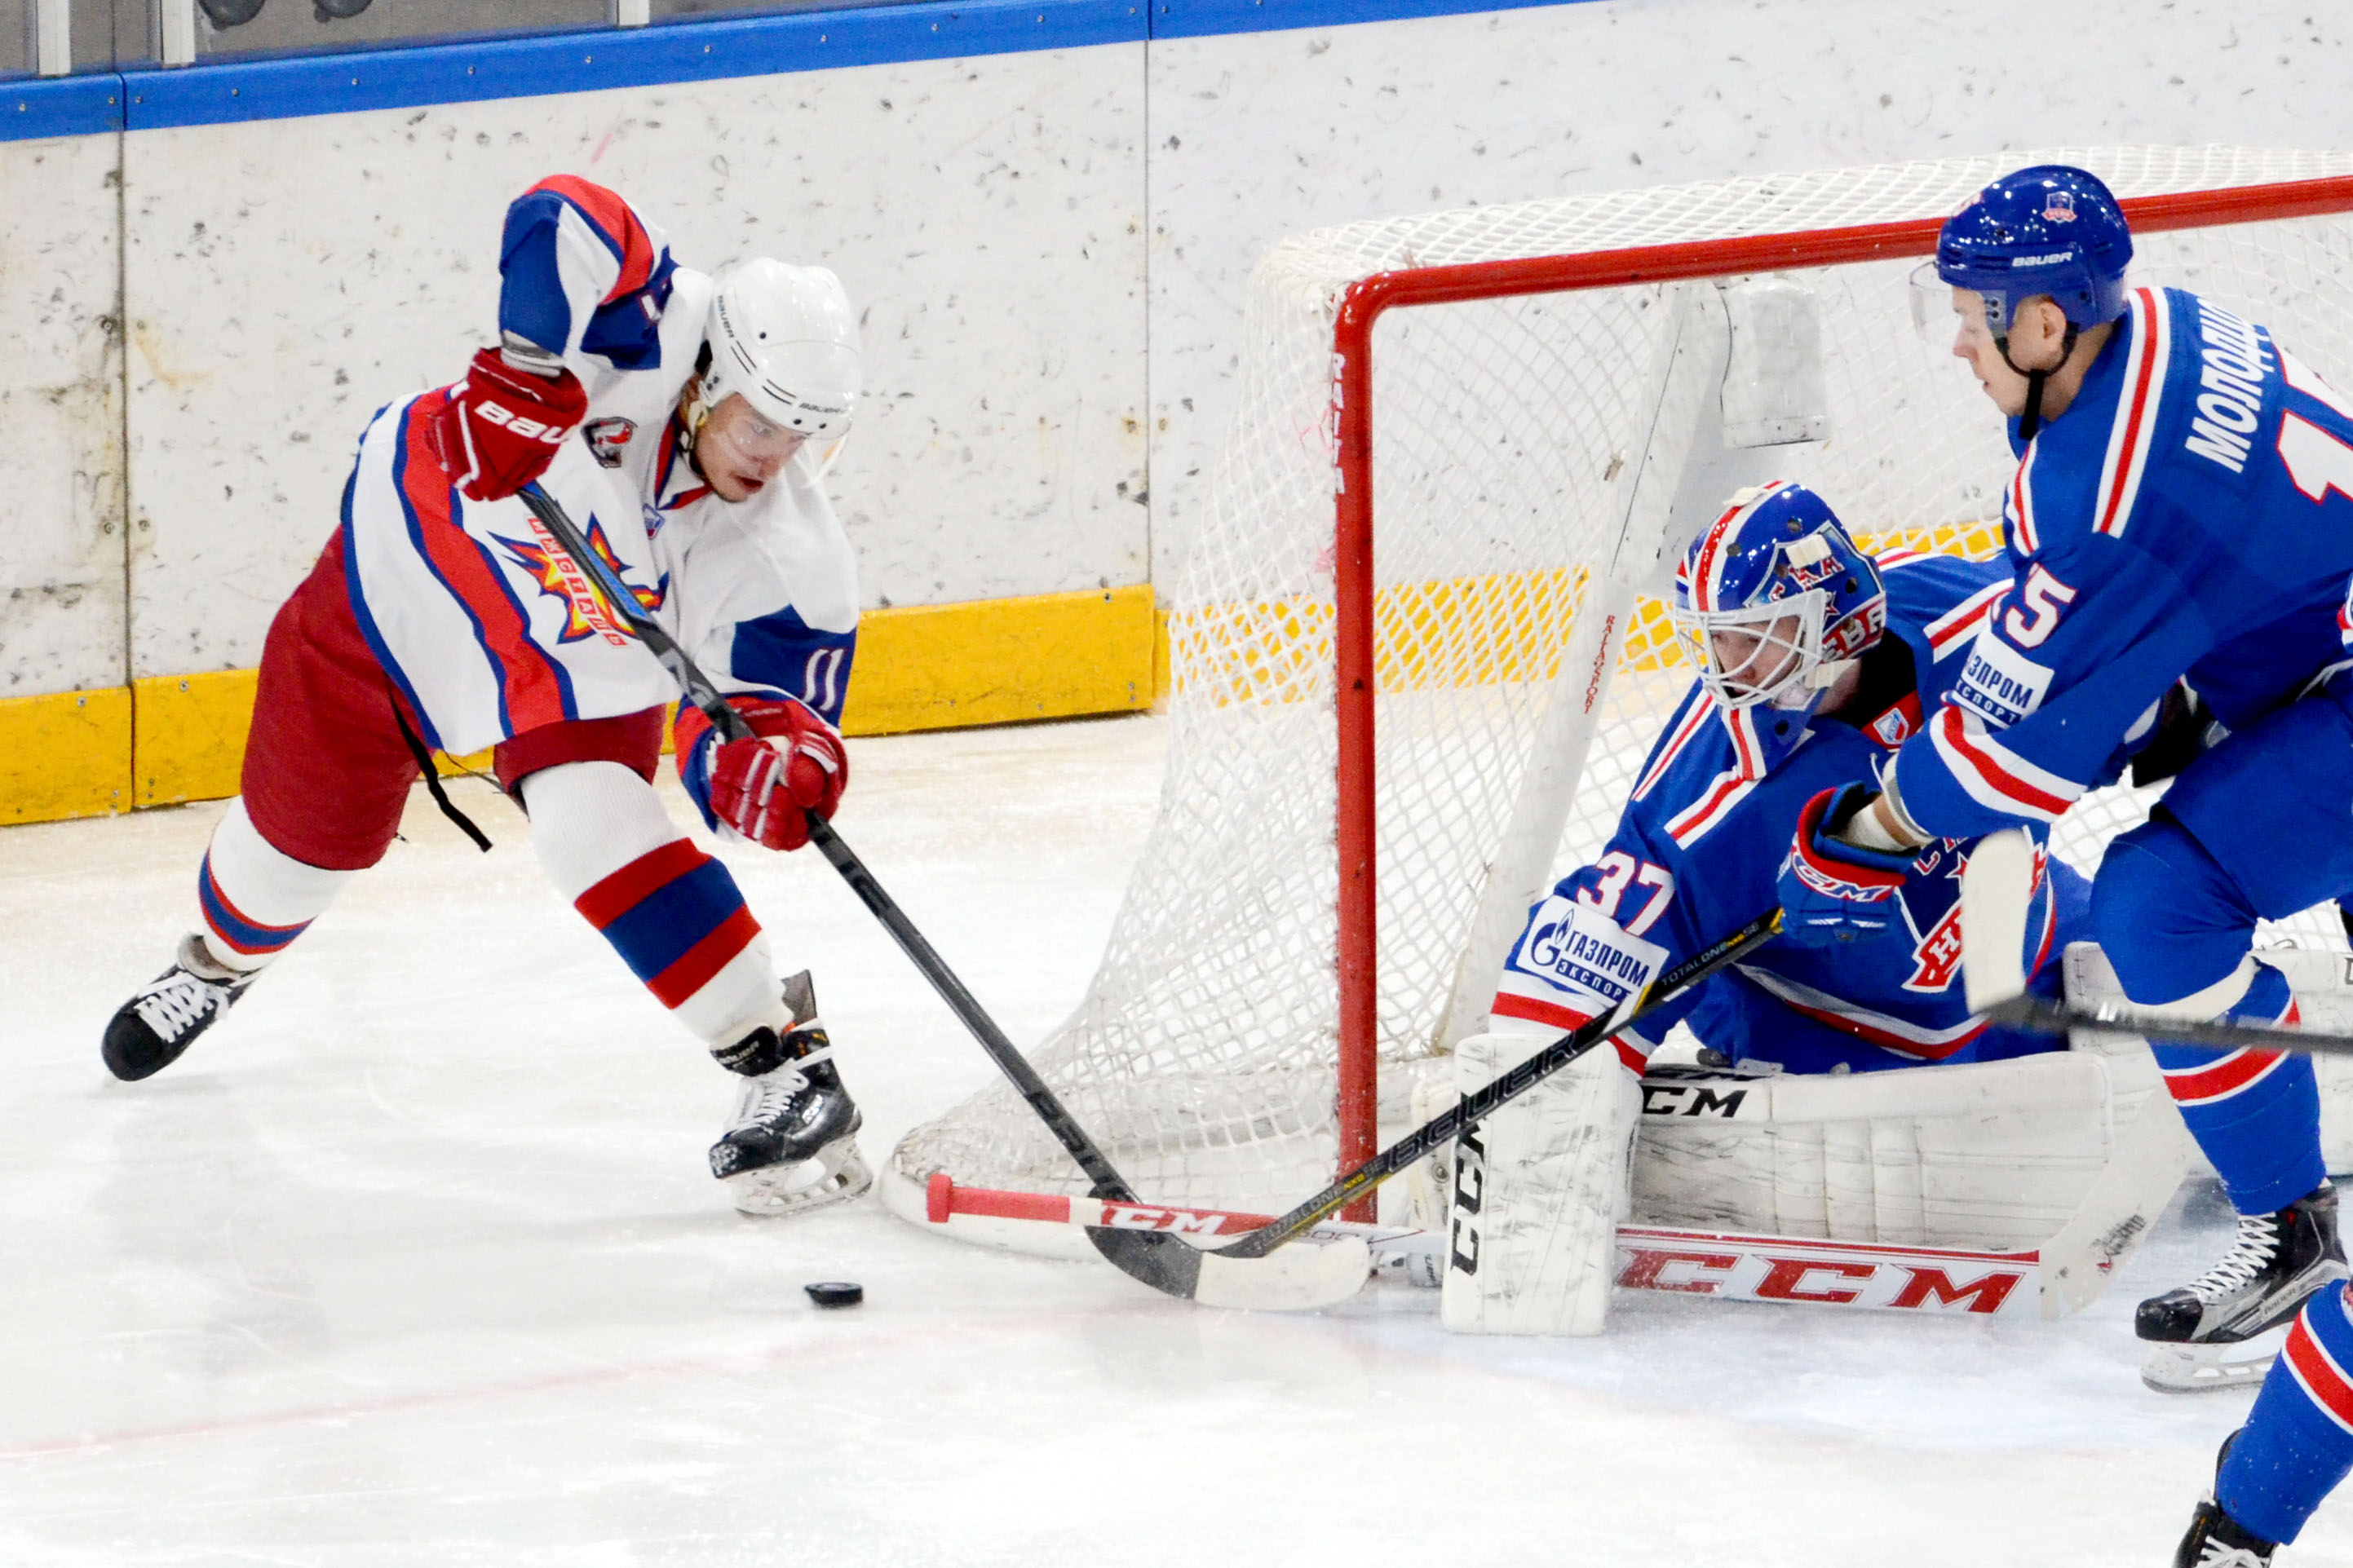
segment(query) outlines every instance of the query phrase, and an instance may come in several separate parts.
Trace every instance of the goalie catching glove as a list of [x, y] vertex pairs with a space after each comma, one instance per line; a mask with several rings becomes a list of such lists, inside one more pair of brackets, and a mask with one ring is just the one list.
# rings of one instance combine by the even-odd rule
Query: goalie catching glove
[[729, 704], [754, 731], [758, 739], [721, 742], [702, 713], [690, 705], [681, 708], [677, 727], [679, 774], [713, 827], [727, 827], [749, 840], [775, 849], [794, 850], [808, 842], [807, 812], [830, 819], [846, 787], [849, 769], [842, 738], [832, 724], [796, 700], [739, 695], [728, 698]]
[[473, 357], [466, 379], [450, 387], [436, 425], [444, 464], [465, 497], [481, 502], [512, 497], [545, 473], [562, 445], [585, 420], [589, 400], [577, 377], [552, 358], [553, 373], [522, 367], [504, 351], [485, 348]]

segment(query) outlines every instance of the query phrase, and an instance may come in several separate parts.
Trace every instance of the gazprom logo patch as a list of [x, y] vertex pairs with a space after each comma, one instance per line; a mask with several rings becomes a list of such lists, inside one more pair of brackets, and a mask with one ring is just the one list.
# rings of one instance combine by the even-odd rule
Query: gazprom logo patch
[[1973, 645], [1950, 701], [1976, 711], [2000, 728], [2013, 725], [2036, 710], [2049, 689], [2053, 672], [2050, 668], [2032, 661], [1989, 632], [1981, 632]]

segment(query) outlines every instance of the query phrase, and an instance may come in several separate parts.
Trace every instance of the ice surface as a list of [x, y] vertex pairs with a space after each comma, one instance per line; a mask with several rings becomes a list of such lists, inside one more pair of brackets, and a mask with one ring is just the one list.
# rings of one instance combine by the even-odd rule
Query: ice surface
[[[481, 784], [456, 788], [499, 844], [479, 856], [416, 796], [407, 837], [184, 1062], [140, 1086], [109, 1080], [95, 1049], [107, 1014], [167, 961], [216, 805], [0, 832], [0, 1564], [623, 1565], [1172, 1564], [2161, 1564], [2248, 1394], [2161, 1398], [2137, 1383], [2129, 1305], [2219, 1253], [2224, 1211], [2195, 1190], [2091, 1314], [2059, 1325], [1883, 1317], [1621, 1294], [1609, 1335], [1595, 1342], [1469, 1341], [1437, 1328], [1434, 1294], [1379, 1286], [1345, 1309], [1308, 1318], [1215, 1312], [1154, 1297], [1103, 1266], [1023, 1259], [928, 1237], [866, 1204], [789, 1220], [738, 1217], [702, 1167], [731, 1088], [540, 879], [520, 817]], [[841, 829], [1018, 1042], [1035, 1041], [1082, 994], [1153, 808], [1163, 730], [1137, 718], [858, 742]], [[905, 1129], [964, 1097], [992, 1069], [860, 907], [816, 857], [724, 851], [787, 963], [811, 965], [878, 1164]], [[2282, 1565], [2353, 1564], [2353, 1497], [2321, 1518]], [[819, 1313], [799, 1288], [821, 1278], [863, 1281], [863, 1308]]]

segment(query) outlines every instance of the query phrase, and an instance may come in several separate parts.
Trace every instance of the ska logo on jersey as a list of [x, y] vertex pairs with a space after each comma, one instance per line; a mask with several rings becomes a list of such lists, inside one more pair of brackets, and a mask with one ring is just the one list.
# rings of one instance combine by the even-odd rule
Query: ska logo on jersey
[[617, 468], [623, 464], [627, 447], [636, 430], [635, 421], [614, 416], [591, 421], [583, 426], [583, 434], [596, 461], [603, 468]]
[[[556, 635], [559, 646], [601, 636], [609, 643], [626, 647], [631, 640], [593, 580], [561, 550], [533, 518], [534, 541], [517, 541], [493, 535], [495, 542], [533, 575], [537, 587], [565, 605], [565, 621]], [[628, 582], [631, 570], [614, 553], [600, 521], [592, 515], [586, 534], [591, 551], [629, 591], [641, 611], [657, 612], [667, 599], [667, 573], [649, 587]]]

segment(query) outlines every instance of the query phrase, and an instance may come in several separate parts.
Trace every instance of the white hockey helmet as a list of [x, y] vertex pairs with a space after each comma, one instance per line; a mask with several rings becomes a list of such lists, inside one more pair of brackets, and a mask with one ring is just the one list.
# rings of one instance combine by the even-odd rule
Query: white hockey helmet
[[849, 428], [860, 387], [861, 363], [856, 319], [839, 278], [824, 267], [795, 266], [763, 257], [741, 263], [717, 279], [706, 328], [709, 363], [702, 375], [702, 402], [713, 410], [731, 395], [742, 395], [763, 419], [810, 437], [839, 438]]

